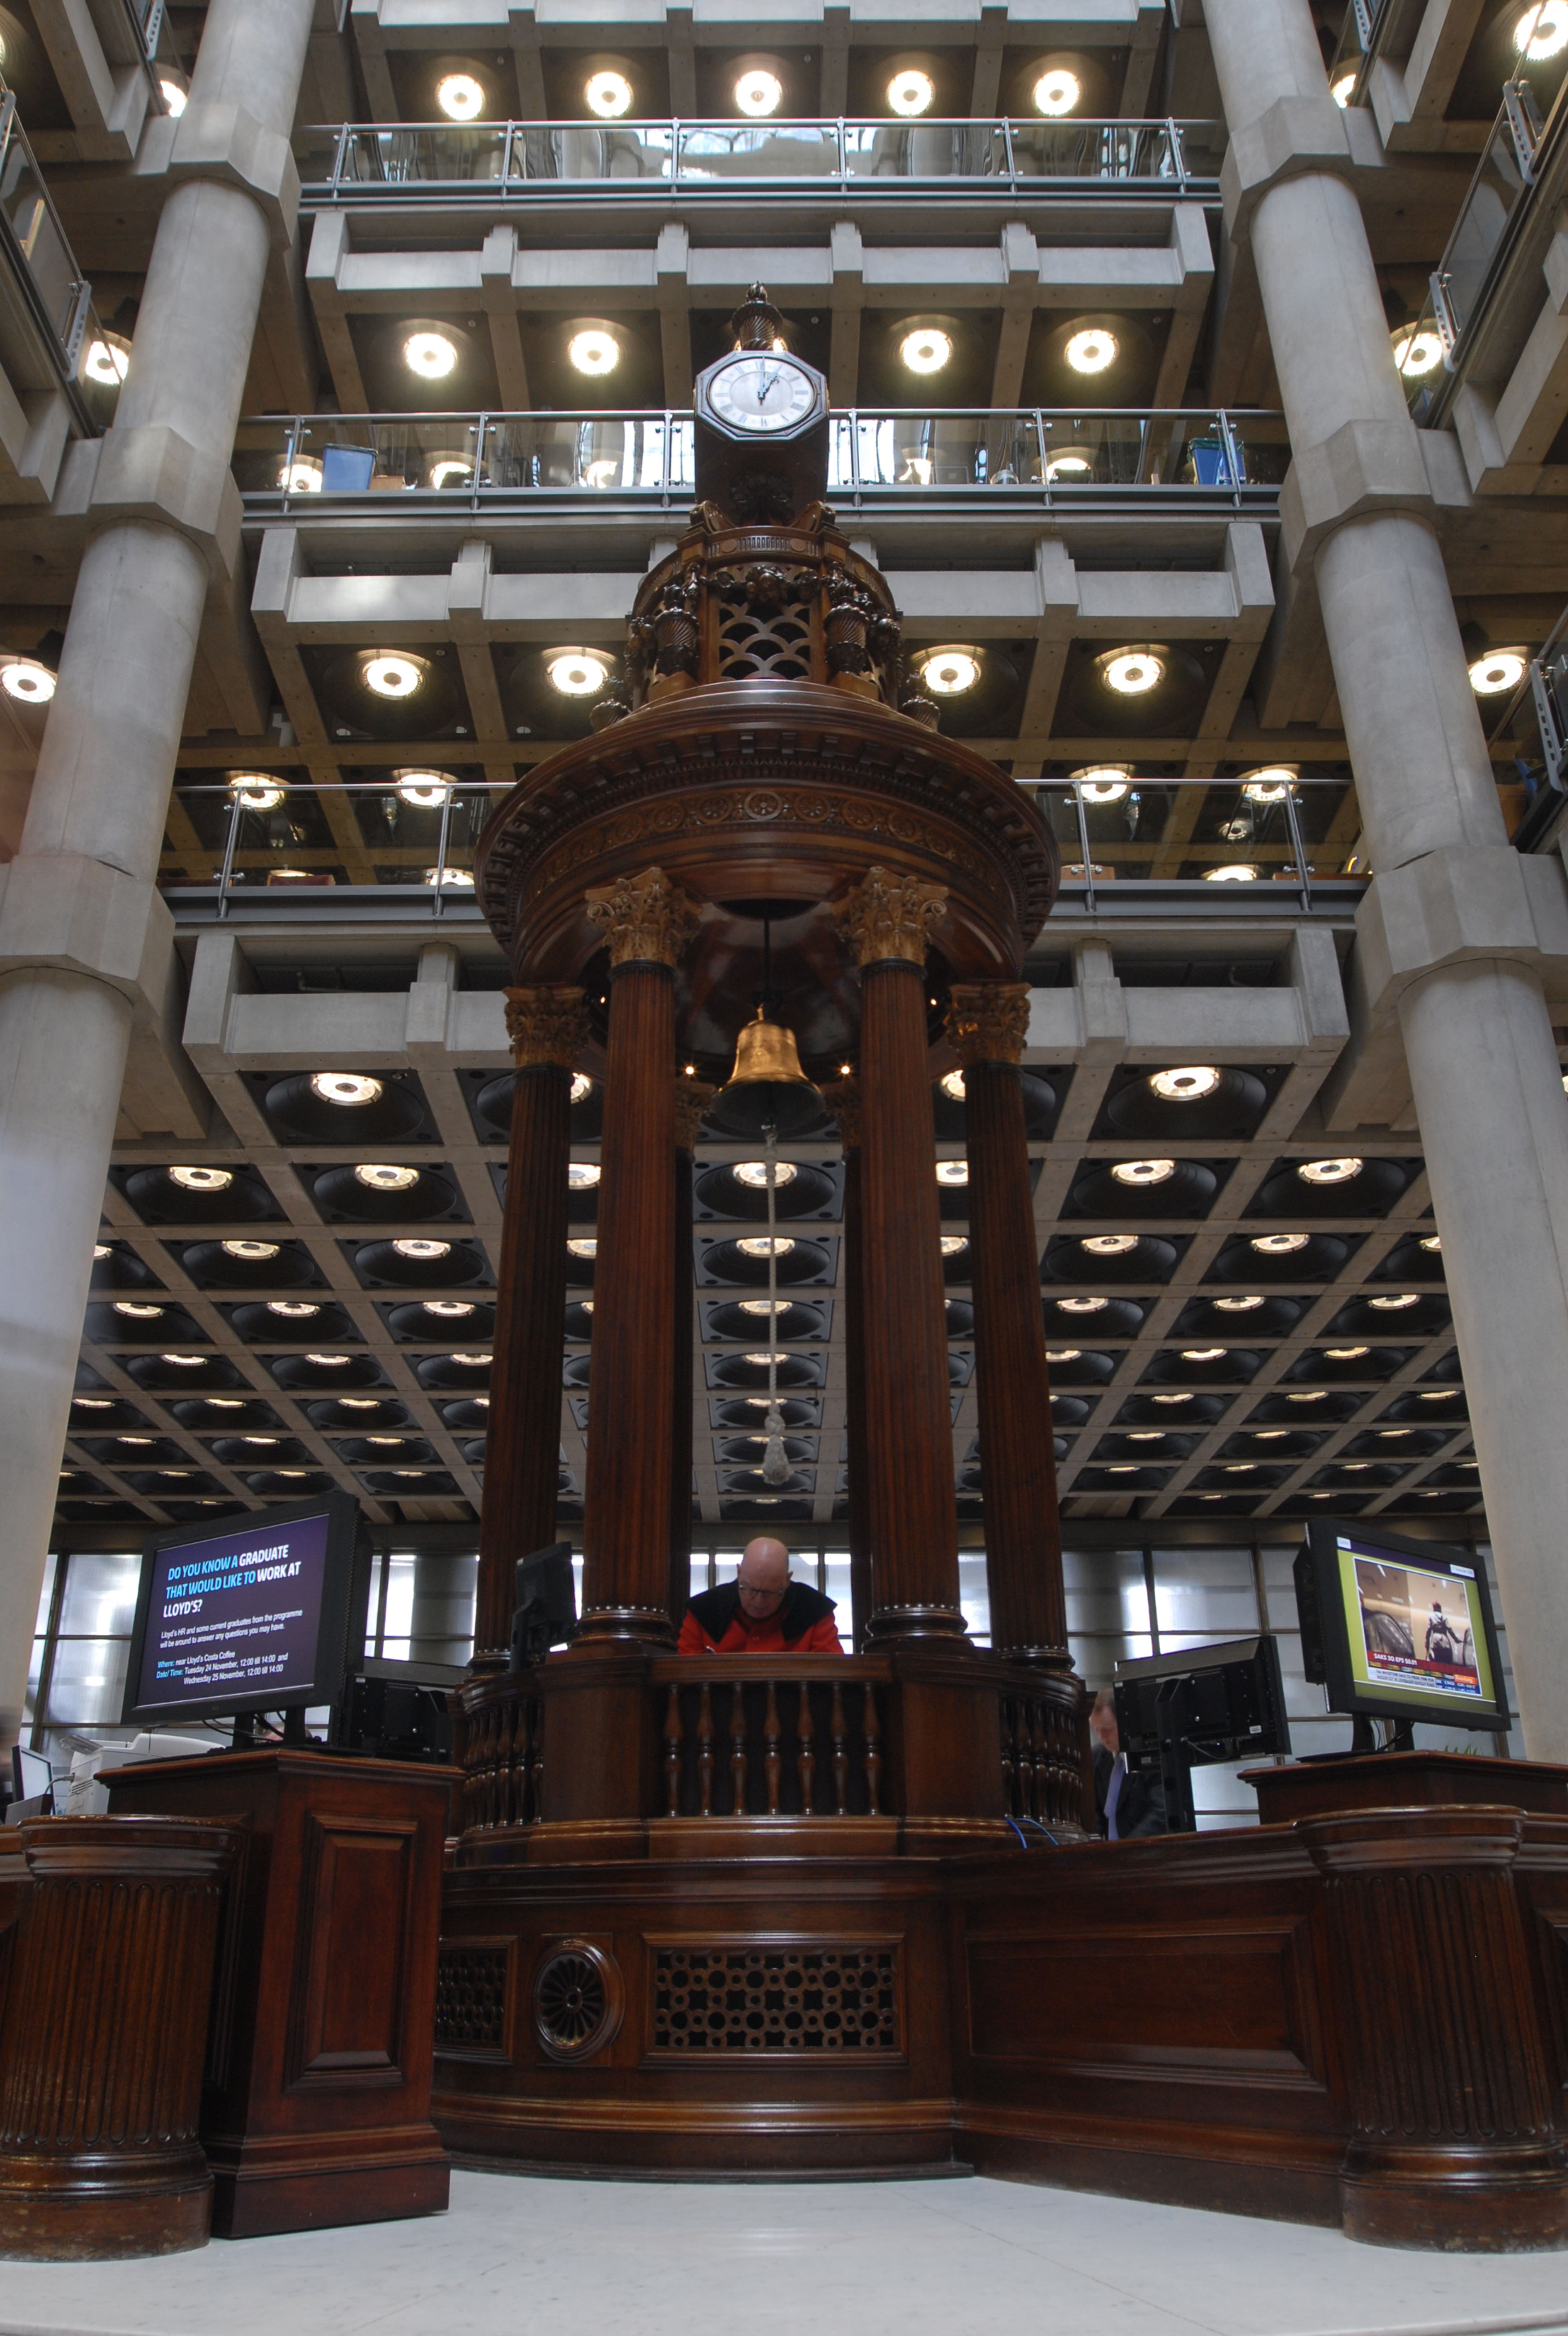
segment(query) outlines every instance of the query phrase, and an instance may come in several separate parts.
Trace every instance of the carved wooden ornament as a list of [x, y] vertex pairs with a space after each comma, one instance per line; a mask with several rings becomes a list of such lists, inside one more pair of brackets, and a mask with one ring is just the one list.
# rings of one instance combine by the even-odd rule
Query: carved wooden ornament
[[690, 1152], [694, 1149], [702, 1123], [718, 1091], [714, 1085], [683, 1076], [675, 1081], [675, 1142], [677, 1151]]
[[861, 968], [891, 959], [904, 959], [923, 967], [930, 932], [947, 912], [947, 891], [918, 878], [895, 876], [878, 865], [871, 869], [864, 880], [833, 907], [833, 920]]
[[965, 1069], [986, 1064], [1018, 1065], [1027, 1038], [1029, 1010], [1029, 988], [1024, 983], [990, 982], [953, 985], [947, 1017], [947, 1036]]
[[505, 1021], [518, 1068], [549, 1066], [571, 1072], [589, 1036], [587, 1007], [580, 990], [576, 985], [533, 985], [506, 989]]
[[858, 1149], [861, 1138], [861, 1092], [858, 1079], [852, 1075], [823, 1085], [820, 1091], [846, 1151]]
[[607, 930], [612, 968], [636, 962], [658, 963], [673, 968], [698, 930], [700, 916], [696, 904], [656, 866], [635, 877], [622, 877], [609, 885], [590, 888], [585, 895], [589, 919]]

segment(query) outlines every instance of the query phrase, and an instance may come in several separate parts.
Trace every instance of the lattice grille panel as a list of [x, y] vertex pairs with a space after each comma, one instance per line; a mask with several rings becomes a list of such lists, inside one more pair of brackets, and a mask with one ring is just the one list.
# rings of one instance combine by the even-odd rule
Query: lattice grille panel
[[434, 2035], [437, 2049], [452, 2051], [504, 2051], [509, 1950], [505, 1945], [492, 1946], [443, 1946], [438, 1958]]
[[718, 636], [719, 678], [743, 678], [761, 676], [805, 679], [811, 678], [811, 608], [803, 601], [784, 604], [774, 609], [755, 612], [745, 608], [725, 608], [721, 613]]
[[653, 2049], [712, 2053], [843, 2051], [897, 2052], [901, 2049], [897, 1990], [897, 1948], [844, 1946], [658, 1949], [654, 1953]]

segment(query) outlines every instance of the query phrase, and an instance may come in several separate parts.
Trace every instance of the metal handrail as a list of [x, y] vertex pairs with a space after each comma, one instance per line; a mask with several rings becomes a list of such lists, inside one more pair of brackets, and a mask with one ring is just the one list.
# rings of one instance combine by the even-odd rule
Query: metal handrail
[[[855, 168], [863, 138], [930, 138], [931, 133], [960, 133], [986, 154], [986, 167], [928, 167], [875, 179], [875, 192], [885, 193], [900, 183], [920, 185], [924, 192], [953, 180], [998, 186], [1018, 195], [1056, 184], [1087, 187], [1164, 186], [1183, 196], [1195, 186], [1211, 197], [1217, 189], [1217, 171], [1193, 171], [1187, 163], [1186, 137], [1198, 132], [1222, 135], [1222, 124], [1193, 118], [857, 117], [850, 115], [752, 120], [673, 116], [638, 119], [511, 120], [490, 122], [355, 123], [314, 125], [298, 132], [296, 143], [306, 201], [400, 196], [406, 188], [463, 190], [466, 196], [570, 189], [576, 195], [607, 185], [618, 196], [640, 190], [667, 196], [675, 184], [686, 194], [728, 196], [736, 182], [830, 186], [842, 195], [872, 190], [871, 175]], [[414, 158], [417, 139], [448, 141], [454, 161], [484, 151], [499, 167], [478, 179], [463, 170], [362, 179], [350, 167], [357, 140], [403, 142], [403, 153]], [[768, 170], [726, 177], [698, 160], [701, 139], [752, 140], [754, 154], [775, 141], [782, 152], [808, 131], [833, 150], [830, 167], [813, 170]], [[537, 169], [545, 142], [576, 135], [604, 141], [606, 151], [626, 155], [633, 140], [668, 158], [666, 167], [644, 178]], [[1036, 172], [1027, 166], [1028, 141], [1044, 137], [1098, 145], [1105, 157], [1098, 168]], [[311, 143], [335, 141], [327, 175], [308, 175]], [[1146, 138], [1154, 167], [1136, 168], [1139, 141]]]
[[[32, 308], [61, 362], [65, 385], [73, 387], [91, 310], [91, 286], [81, 270], [20, 121], [15, 94], [0, 82], [0, 216], [5, 246], [13, 253]], [[46, 249], [57, 260], [56, 281], [45, 275], [40, 258]]]

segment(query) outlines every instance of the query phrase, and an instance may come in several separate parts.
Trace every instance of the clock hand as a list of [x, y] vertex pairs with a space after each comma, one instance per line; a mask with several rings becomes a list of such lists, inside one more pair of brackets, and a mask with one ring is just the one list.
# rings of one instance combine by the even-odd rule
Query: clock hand
[[759, 407], [764, 404], [772, 387], [775, 385], [781, 377], [780, 370], [776, 367], [772, 375], [765, 377], [758, 391], [758, 402]]

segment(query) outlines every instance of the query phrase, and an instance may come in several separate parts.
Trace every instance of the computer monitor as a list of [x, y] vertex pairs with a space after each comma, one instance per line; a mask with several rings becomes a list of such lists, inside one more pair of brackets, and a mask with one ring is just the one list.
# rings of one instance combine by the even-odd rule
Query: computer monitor
[[355, 1501], [336, 1491], [304, 1502], [162, 1531], [149, 1537], [144, 1549], [121, 1724], [146, 1728], [167, 1721], [302, 1709], [337, 1701], [348, 1664], [362, 1655], [370, 1553]]
[[541, 1660], [551, 1648], [570, 1641], [576, 1633], [577, 1615], [571, 1544], [568, 1540], [533, 1552], [516, 1561], [515, 1606], [511, 1637], [511, 1667], [514, 1671]]
[[1445, 1728], [1505, 1731], [1509, 1719], [1485, 1574], [1480, 1560], [1471, 1553], [1352, 1522], [1326, 1518], [1312, 1520], [1293, 1569], [1306, 1678], [1326, 1685], [1330, 1708], [1354, 1716], [1359, 1724], [1356, 1749], [1372, 1749], [1370, 1719], [1394, 1722], [1407, 1741], [1410, 1726], [1419, 1719]]
[[385, 1759], [442, 1763], [451, 1760], [453, 1744], [452, 1696], [469, 1676], [466, 1668], [418, 1658], [407, 1660], [366, 1657], [350, 1663], [340, 1702], [332, 1719], [331, 1740], [335, 1747]]
[[53, 1814], [53, 1772], [50, 1761], [44, 1755], [15, 1744], [11, 1753], [12, 1786], [9, 1822], [20, 1822], [25, 1816]]
[[1160, 1768], [1170, 1830], [1195, 1830], [1190, 1768], [1290, 1751], [1290, 1737], [1276, 1639], [1267, 1633], [1250, 1638], [1115, 1662], [1114, 1686], [1118, 1739], [1131, 1768]]

